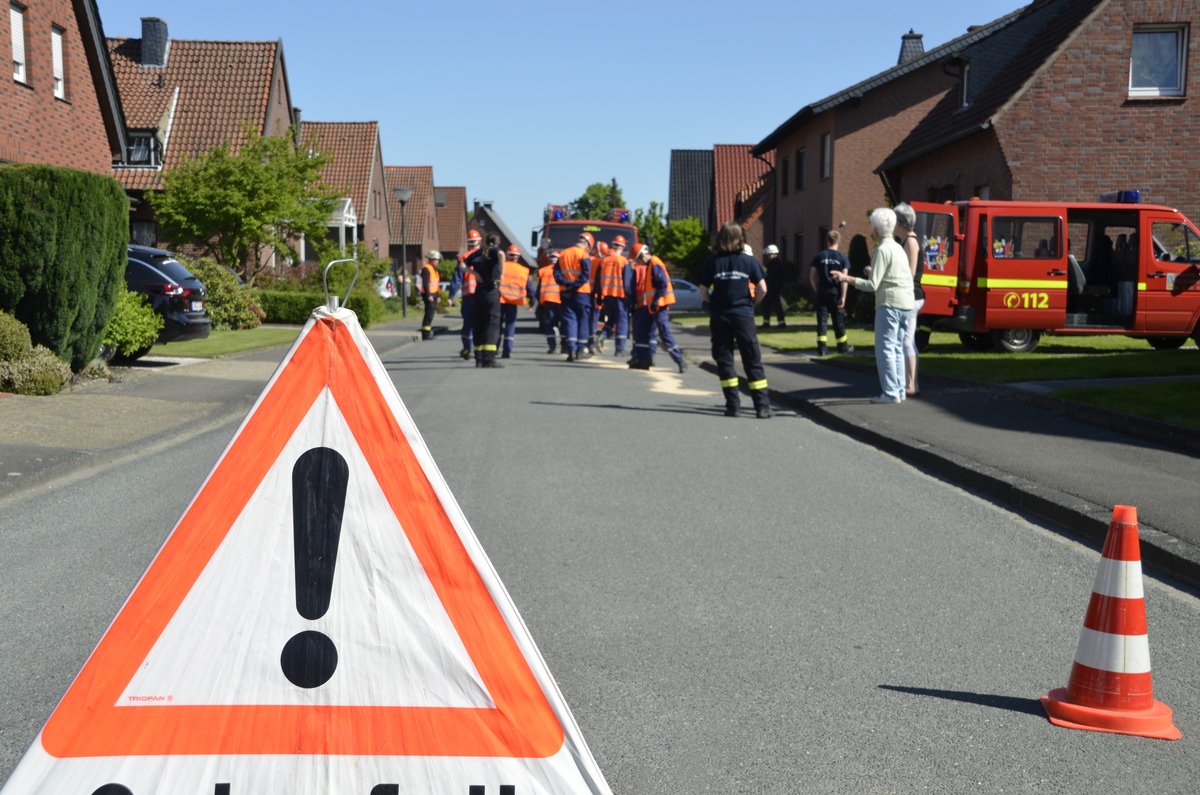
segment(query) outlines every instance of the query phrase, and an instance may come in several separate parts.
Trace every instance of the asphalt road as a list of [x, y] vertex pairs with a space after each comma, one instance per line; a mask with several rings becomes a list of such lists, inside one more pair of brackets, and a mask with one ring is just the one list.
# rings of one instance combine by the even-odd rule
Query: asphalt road
[[[772, 421], [724, 418], [714, 377], [702, 371], [633, 373], [610, 357], [567, 366], [526, 333], [505, 370], [480, 371], [456, 359], [453, 336], [383, 352], [385, 364], [439, 466], [525, 619], [610, 784], [616, 793], [963, 792], [1194, 792], [1200, 769], [1200, 674], [1195, 665], [1200, 603], [1193, 594], [1146, 577], [1155, 695], [1173, 708], [1184, 739], [1176, 743], [1053, 728], [1036, 698], [1066, 683], [1099, 559], [1095, 552], [785, 410]], [[0, 511], [0, 693], [0, 781], [24, 751], [226, 444], [236, 424], [226, 422], [193, 437], [184, 448], [165, 446], [49, 490], [25, 491]]]

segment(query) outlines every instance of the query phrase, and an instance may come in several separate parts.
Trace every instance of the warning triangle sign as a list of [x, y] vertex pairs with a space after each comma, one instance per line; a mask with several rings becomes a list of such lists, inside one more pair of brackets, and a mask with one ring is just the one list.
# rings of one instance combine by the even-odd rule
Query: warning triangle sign
[[452, 496], [376, 354], [351, 311], [317, 309], [218, 462], [3, 790], [3, 795], [31, 792], [131, 795], [156, 792], [484, 793], [491, 792], [603, 793], [610, 791], [515, 607]]

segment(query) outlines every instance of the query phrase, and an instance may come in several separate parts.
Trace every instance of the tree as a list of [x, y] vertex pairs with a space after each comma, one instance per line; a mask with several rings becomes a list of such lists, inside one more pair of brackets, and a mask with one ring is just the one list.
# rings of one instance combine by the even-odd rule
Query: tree
[[648, 211], [640, 208], [634, 210], [632, 214], [632, 224], [637, 227], [640, 240], [654, 245], [658, 243], [666, 226], [662, 210], [662, 205], [655, 201], [651, 201]]
[[580, 197], [570, 204], [573, 217], [583, 219], [599, 219], [612, 208], [625, 208], [623, 195], [614, 177], [610, 184], [596, 183], [590, 185]]
[[148, 196], [162, 235], [169, 242], [194, 246], [208, 256], [240, 273], [250, 283], [265, 264], [264, 251], [271, 249], [283, 257], [300, 259], [292, 245], [304, 236], [318, 241], [326, 236], [328, 220], [335, 206], [336, 194], [319, 183], [328, 157], [313, 153], [308, 146], [296, 146], [292, 135], [264, 136], [247, 126], [247, 140], [235, 154], [229, 141], [165, 173], [165, 190]]
[[711, 252], [703, 225], [699, 219], [689, 218], [668, 223], [664, 228], [654, 248], [659, 257], [685, 271], [691, 278], [695, 277]]

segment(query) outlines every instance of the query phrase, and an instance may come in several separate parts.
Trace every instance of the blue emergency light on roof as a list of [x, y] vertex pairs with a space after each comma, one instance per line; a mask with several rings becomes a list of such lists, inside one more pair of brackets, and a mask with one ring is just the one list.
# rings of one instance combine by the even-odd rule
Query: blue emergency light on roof
[[553, 212], [553, 220], [563, 220], [564, 216], [563, 210], [556, 208]]
[[1106, 203], [1114, 203], [1133, 204], [1140, 203], [1140, 190], [1133, 189], [1121, 190], [1102, 193], [1099, 197], [1099, 202]]

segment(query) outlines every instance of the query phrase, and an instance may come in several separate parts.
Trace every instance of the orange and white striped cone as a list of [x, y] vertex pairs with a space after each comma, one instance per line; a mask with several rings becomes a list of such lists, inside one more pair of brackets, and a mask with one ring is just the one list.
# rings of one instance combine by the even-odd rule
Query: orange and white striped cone
[[1129, 506], [1115, 506], [1067, 688], [1054, 689], [1040, 701], [1054, 725], [1077, 729], [1127, 734], [1160, 739], [1181, 739], [1182, 733], [1173, 725], [1171, 708], [1153, 698], [1152, 684], [1136, 508]]

